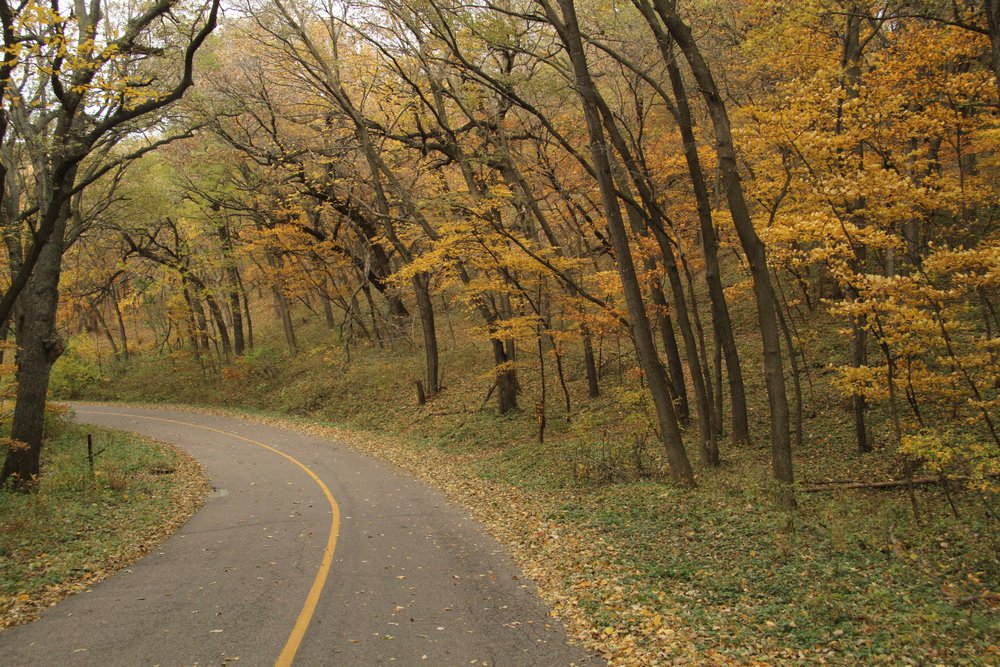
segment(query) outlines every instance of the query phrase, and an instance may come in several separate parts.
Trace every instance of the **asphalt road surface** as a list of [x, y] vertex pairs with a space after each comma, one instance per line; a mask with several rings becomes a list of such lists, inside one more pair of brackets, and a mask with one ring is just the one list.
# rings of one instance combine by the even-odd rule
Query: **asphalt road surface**
[[0, 633], [0, 665], [124, 665], [302, 665], [547, 666], [600, 664], [578, 647], [567, 644], [564, 628], [554, 620], [503, 548], [463, 511], [436, 491], [384, 463], [324, 439], [232, 418], [158, 409], [76, 405], [78, 421], [144, 434], [185, 448], [205, 466], [214, 489], [204, 507], [164, 544], [123, 572], [49, 609], [38, 621]]

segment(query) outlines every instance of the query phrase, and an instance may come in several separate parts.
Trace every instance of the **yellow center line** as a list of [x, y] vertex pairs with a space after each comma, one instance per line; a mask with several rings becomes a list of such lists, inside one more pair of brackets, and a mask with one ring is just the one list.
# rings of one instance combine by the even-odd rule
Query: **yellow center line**
[[321, 563], [305, 601], [289, 637], [275, 663], [275, 667], [289, 667], [292, 663], [314, 613], [331, 567], [339, 533], [340, 521], [340, 511], [337, 503], [328, 487], [311, 469], [290, 455], [262, 442], [230, 432], [198, 424], [164, 418], [135, 414], [108, 412], [83, 409], [79, 411], [88, 414], [144, 419], [198, 428], [248, 442], [268, 450], [288, 460], [303, 470], [320, 488], [327, 500], [332, 511], [332, 518], [330, 532]]

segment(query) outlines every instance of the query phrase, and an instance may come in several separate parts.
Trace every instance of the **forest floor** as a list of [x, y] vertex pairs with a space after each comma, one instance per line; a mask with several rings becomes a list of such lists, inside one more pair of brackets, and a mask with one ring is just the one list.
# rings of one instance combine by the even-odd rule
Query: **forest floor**
[[[157, 546], [192, 515], [203, 502], [208, 487], [202, 469], [192, 457], [169, 445], [129, 434], [83, 427], [53, 416], [47, 420], [48, 435], [43, 452], [43, 475], [37, 492], [32, 494], [0, 493], [0, 630], [31, 621], [65, 596], [83, 590], [122, 569]], [[86, 446], [88, 433], [93, 436], [94, 468], [91, 476]]]
[[[762, 382], [748, 372], [755, 443], [749, 447], [723, 446], [723, 467], [714, 470], [695, 461], [699, 488], [686, 492], [671, 485], [642, 406], [644, 393], [615, 340], [603, 341], [603, 397], [587, 402], [585, 380], [567, 362], [570, 411], [554, 377], [547, 378], [545, 441], [539, 443], [534, 409], [499, 416], [487, 396], [491, 379], [485, 364], [489, 349], [462, 336], [447, 338], [443, 355], [444, 391], [423, 407], [416, 404], [413, 386], [420, 373], [420, 353], [402, 341], [394, 348], [364, 343], [345, 348], [319, 329], [302, 328], [303, 353], [293, 357], [274, 345], [261, 345], [237, 363], [219, 371], [203, 370], [185, 352], [134, 358], [127, 370], [95, 364], [92, 351], [74, 350], [58, 366], [56, 388], [64, 397], [192, 404], [240, 410], [332, 436], [396, 463], [443, 489], [472, 510], [513, 551], [575, 636], [616, 664], [907, 664], [1000, 665], [1000, 549], [993, 499], [928, 485], [915, 488], [913, 500], [902, 490], [801, 493], [795, 512], [778, 511], [772, 503]], [[844, 480], [875, 481], [899, 477], [899, 462], [887, 445], [888, 419], [872, 410], [873, 454], [857, 455], [850, 434], [850, 414], [820, 379], [829, 369], [812, 363], [803, 442], [795, 457], [801, 485]], [[530, 406], [541, 398], [536, 356], [521, 368], [522, 405]], [[816, 358], [835, 358], [818, 343]], [[748, 353], [747, 368], [758, 362]]]

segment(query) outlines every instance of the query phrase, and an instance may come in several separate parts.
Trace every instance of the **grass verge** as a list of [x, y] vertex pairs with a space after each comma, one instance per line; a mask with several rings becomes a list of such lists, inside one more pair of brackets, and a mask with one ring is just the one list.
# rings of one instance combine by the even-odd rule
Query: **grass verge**
[[[193, 514], [203, 501], [208, 482], [198, 462], [172, 446], [130, 434], [82, 427], [62, 420], [52, 420], [43, 454], [43, 474], [37, 492], [30, 494], [0, 492], [0, 629], [28, 622], [67, 595], [80, 591], [130, 564], [161, 542]], [[94, 435], [95, 465], [92, 477], [87, 460], [86, 433]]]

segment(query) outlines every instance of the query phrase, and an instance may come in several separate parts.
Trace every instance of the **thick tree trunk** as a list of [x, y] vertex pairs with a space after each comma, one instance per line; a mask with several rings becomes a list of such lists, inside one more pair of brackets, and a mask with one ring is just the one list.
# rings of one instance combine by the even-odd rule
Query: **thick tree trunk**
[[506, 414], [518, 409], [516, 375], [510, 365], [513, 361], [508, 355], [508, 351], [502, 341], [492, 338], [490, 342], [493, 353], [495, 367], [498, 369], [496, 373], [496, 380], [498, 395], [498, 410], [500, 414]]
[[18, 344], [16, 401], [10, 435], [12, 441], [0, 477], [0, 488], [10, 482], [17, 490], [27, 491], [33, 487], [40, 473], [40, 454], [42, 446], [45, 407], [52, 365], [65, 349], [55, 327], [58, 302], [58, 290], [66, 224], [69, 213], [68, 199], [59, 209], [51, 237], [41, 250], [31, 278], [19, 297], [16, 330], [16, 339]]
[[591, 145], [591, 153], [607, 221], [607, 229], [615, 250], [617, 265], [629, 313], [635, 348], [655, 405], [662, 440], [673, 477], [684, 486], [695, 486], [694, 478], [684, 446], [664, 370], [660, 362], [652, 337], [624, 223], [619, 206], [609, 155], [610, 151], [606, 140], [596, 99], [597, 92], [588, 68], [583, 48], [573, 0], [559, 0], [562, 20], [547, 0], [539, 0], [546, 12], [549, 21], [555, 26], [568, 50], [576, 81], [576, 88], [582, 104]]

